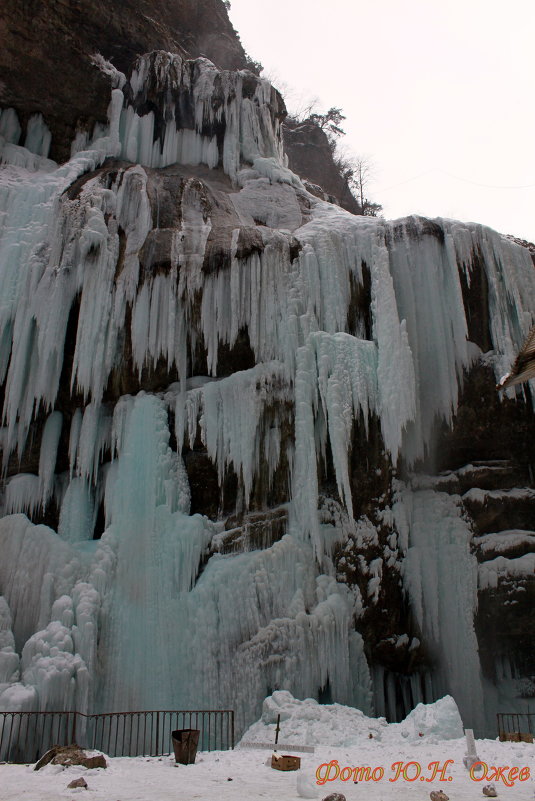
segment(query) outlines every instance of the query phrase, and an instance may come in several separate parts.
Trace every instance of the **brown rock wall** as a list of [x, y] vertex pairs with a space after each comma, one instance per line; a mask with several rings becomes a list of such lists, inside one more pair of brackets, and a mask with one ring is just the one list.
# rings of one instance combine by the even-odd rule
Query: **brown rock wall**
[[288, 157], [288, 165], [290, 169], [302, 178], [318, 186], [335, 200], [337, 204], [354, 214], [358, 214], [360, 210], [358, 203], [351, 193], [348, 184], [340, 175], [334, 163], [332, 154], [326, 134], [319, 126], [309, 121], [298, 123], [287, 119], [283, 127], [284, 143], [285, 151]]
[[0, 8], [0, 107], [15, 107], [24, 127], [30, 114], [41, 112], [53, 134], [51, 157], [61, 161], [68, 158], [76, 127], [91, 128], [95, 121], [105, 122], [109, 95], [109, 80], [90, 62], [90, 56], [98, 51], [122, 72], [129, 72], [136, 56], [155, 49], [162, 49], [193, 57], [204, 55], [226, 70], [245, 67], [245, 54], [221, 0], [123, 0], [113, 3], [96, 0], [4, 0]]

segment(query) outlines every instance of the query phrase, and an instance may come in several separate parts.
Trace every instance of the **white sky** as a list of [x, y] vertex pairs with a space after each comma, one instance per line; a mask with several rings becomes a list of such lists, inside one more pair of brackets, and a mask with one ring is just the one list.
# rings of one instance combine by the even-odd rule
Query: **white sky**
[[341, 106], [345, 115], [343, 145], [354, 154], [370, 156], [376, 166], [376, 178], [369, 192], [370, 199], [381, 203], [388, 218], [414, 213], [482, 222], [500, 231], [535, 241], [535, 57], [533, 38], [535, 27], [535, 0], [291, 0], [231, 0], [230, 17], [252, 59], [260, 60], [273, 82], [291, 90], [287, 103], [291, 109], [310, 98], [319, 97], [319, 111]]

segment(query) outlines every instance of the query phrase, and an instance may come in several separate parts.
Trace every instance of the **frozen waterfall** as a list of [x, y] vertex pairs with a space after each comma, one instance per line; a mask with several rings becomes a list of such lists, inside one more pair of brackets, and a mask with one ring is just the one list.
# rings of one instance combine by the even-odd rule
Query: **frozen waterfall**
[[[377, 548], [377, 523], [353, 517], [359, 490], [349, 477], [354, 460], [366, 465], [366, 454], [352, 445], [354, 434], [377, 422], [383, 457], [393, 470], [414, 465], [429, 452], [436, 424], [452, 424], [466, 372], [482, 353], [470, 340], [462, 287], [481, 260], [486, 275], [492, 351], [484, 356], [500, 378], [534, 320], [535, 272], [528, 251], [483, 226], [446, 220], [358, 218], [309, 194], [284, 164], [276, 95], [270, 84], [249, 74], [222, 72], [204, 58], [190, 63], [167, 53], [141, 57], [130, 79], [115, 75], [108, 130], [77, 138], [71, 160], [60, 167], [47, 159], [49, 135], [39, 119], [32, 121], [23, 148], [17, 116], [4, 109], [0, 121], [0, 372], [4, 385], [1, 438], [4, 485], [0, 539], [0, 709], [68, 709], [111, 711], [146, 708], [235, 708], [240, 730], [257, 718], [263, 698], [277, 688], [302, 698], [329, 691], [333, 700], [373, 713], [372, 672], [359, 624], [364, 608], [378, 602], [382, 574], [397, 569], [420, 630], [438, 661], [434, 691], [454, 695], [467, 725], [482, 726], [484, 702], [473, 619], [477, 598], [475, 563], [469, 548], [470, 533], [450, 495], [398, 486], [394, 507], [382, 513], [392, 546], [368, 563], [360, 556], [367, 594], [338, 580], [333, 554], [348, 543]], [[262, 548], [225, 553], [226, 517], [191, 514], [191, 491], [183, 449], [205, 452], [221, 488], [230, 474], [237, 482], [236, 517], [254, 512], [276, 483], [288, 490], [279, 511], [285, 530]], [[231, 373], [220, 366], [223, 351], [234, 348], [245, 331], [253, 363]], [[328, 463], [332, 464], [334, 498], [326, 499], [320, 481]], [[29, 520], [56, 509], [57, 530]], [[221, 255], [218, 269], [206, 268], [209, 248]], [[151, 390], [142, 383], [157, 372], [167, 377]], [[193, 370], [200, 350], [205, 372]], [[148, 95], [161, 103], [147, 112]], [[36, 464], [26, 455], [37, 446]]]

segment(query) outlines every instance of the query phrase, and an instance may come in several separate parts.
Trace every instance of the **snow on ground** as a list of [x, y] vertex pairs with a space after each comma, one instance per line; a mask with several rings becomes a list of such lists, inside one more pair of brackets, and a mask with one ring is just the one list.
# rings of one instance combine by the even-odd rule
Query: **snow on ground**
[[[316, 786], [318, 800], [334, 792], [342, 792], [349, 801], [385, 801], [396, 798], [412, 801], [427, 801], [431, 790], [443, 789], [452, 801], [471, 801], [484, 798], [482, 788], [488, 781], [472, 782], [461, 761], [467, 749], [464, 738], [429, 744], [424, 737], [419, 743], [408, 743], [400, 737], [399, 742], [386, 744], [368, 739], [351, 748], [329, 747], [317, 748], [315, 754], [301, 754], [301, 771], [280, 773], [264, 764], [271, 751], [238, 749], [226, 752], [199, 753], [195, 765], [176, 767], [172, 758], [111, 758], [107, 769], [88, 770], [77, 767], [48, 766], [37, 772], [27, 765], [0, 765], [0, 801], [76, 801], [80, 797], [100, 801], [235, 801], [254, 801], [262, 799], [281, 801], [299, 801], [297, 781], [306, 778], [308, 787], [314, 786], [316, 769], [321, 765], [336, 759], [340, 767], [384, 766], [384, 778], [376, 782], [330, 781], [323, 786]], [[528, 767], [535, 774], [534, 745], [523, 743], [501, 743], [491, 740], [480, 740], [475, 742], [479, 757], [491, 766]], [[429, 763], [439, 761], [441, 767], [447, 759], [455, 760], [448, 771], [451, 781], [405, 781], [401, 778], [391, 783], [396, 771], [391, 765], [399, 761], [421, 763], [423, 777], [430, 777]], [[509, 788], [494, 780], [499, 799], [511, 801], [533, 801], [535, 785], [532, 777]], [[87, 780], [88, 790], [68, 790], [66, 785], [82, 775]], [[416, 769], [411, 765], [407, 775]]]
[[[460, 721], [454, 702], [449, 696], [429, 706], [419, 705], [402, 723], [389, 725], [382, 719], [368, 719], [360, 711], [337, 705], [320, 707], [313, 701], [298, 702], [287, 693], [280, 692], [265, 700], [262, 720], [250, 728], [243, 741], [273, 739], [274, 726], [267, 719], [281, 712], [281, 741], [292, 740], [295, 745], [307, 738], [315, 747], [315, 754], [301, 753], [301, 770], [294, 772], [279, 772], [270, 767], [271, 750], [238, 748], [233, 751], [199, 753], [193, 766], [176, 765], [173, 757], [108, 758], [108, 769], [87, 770], [80, 767], [61, 768], [50, 764], [36, 773], [31, 765], [0, 765], [0, 801], [76, 801], [79, 796], [98, 801], [252, 801], [263, 799], [297, 801], [302, 797], [322, 799], [334, 792], [343, 793], [348, 801], [387, 801], [396, 797], [412, 801], [427, 801], [430, 791], [443, 789], [452, 801], [470, 801], [484, 797], [481, 789], [490, 782], [488, 776], [500, 768], [510, 787], [499, 776], [492, 778], [499, 798], [511, 801], [534, 801], [535, 745], [526, 743], [501, 743], [496, 740], [476, 740], [477, 755], [487, 766], [487, 778], [479, 772], [473, 781], [463, 764], [466, 747], [465, 737], [455, 737]], [[326, 779], [334, 774], [339, 770], [369, 766], [377, 780], [361, 775], [355, 784], [353, 774], [347, 781]], [[68, 783], [83, 776], [89, 789], [67, 789]], [[341, 773], [347, 778], [352, 770]], [[318, 787], [317, 779], [326, 781]]]

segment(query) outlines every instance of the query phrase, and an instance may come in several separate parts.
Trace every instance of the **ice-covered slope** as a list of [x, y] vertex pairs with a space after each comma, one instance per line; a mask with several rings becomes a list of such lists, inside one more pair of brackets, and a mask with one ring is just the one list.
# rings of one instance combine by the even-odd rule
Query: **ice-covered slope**
[[[5, 517], [0, 521], [2, 619], [0, 708], [82, 709], [235, 708], [240, 729], [256, 718], [264, 696], [277, 688], [399, 718], [419, 702], [453, 693], [466, 723], [484, 730], [497, 705], [495, 691], [485, 693], [474, 621], [477, 602], [477, 563], [463, 501], [432, 482], [423, 490], [405, 472], [433, 452], [438, 432], [453, 425], [467, 373], [482, 361], [481, 347], [470, 341], [470, 286], [484, 280], [484, 310], [492, 350], [483, 358], [497, 378], [506, 371], [534, 316], [535, 277], [529, 251], [481, 226], [446, 220], [357, 218], [308, 194], [297, 177], [285, 167], [280, 138], [279, 95], [253, 74], [220, 71], [204, 58], [190, 62], [163, 52], [141, 57], [129, 80], [100, 60], [113, 84], [109, 126], [74, 142], [72, 160], [59, 167], [45, 158], [46, 125], [36, 117], [26, 149], [18, 144], [17, 118], [3, 110], [0, 199], [0, 367], [4, 390], [2, 439]], [[506, 574], [524, 577], [532, 562], [526, 559]]]

